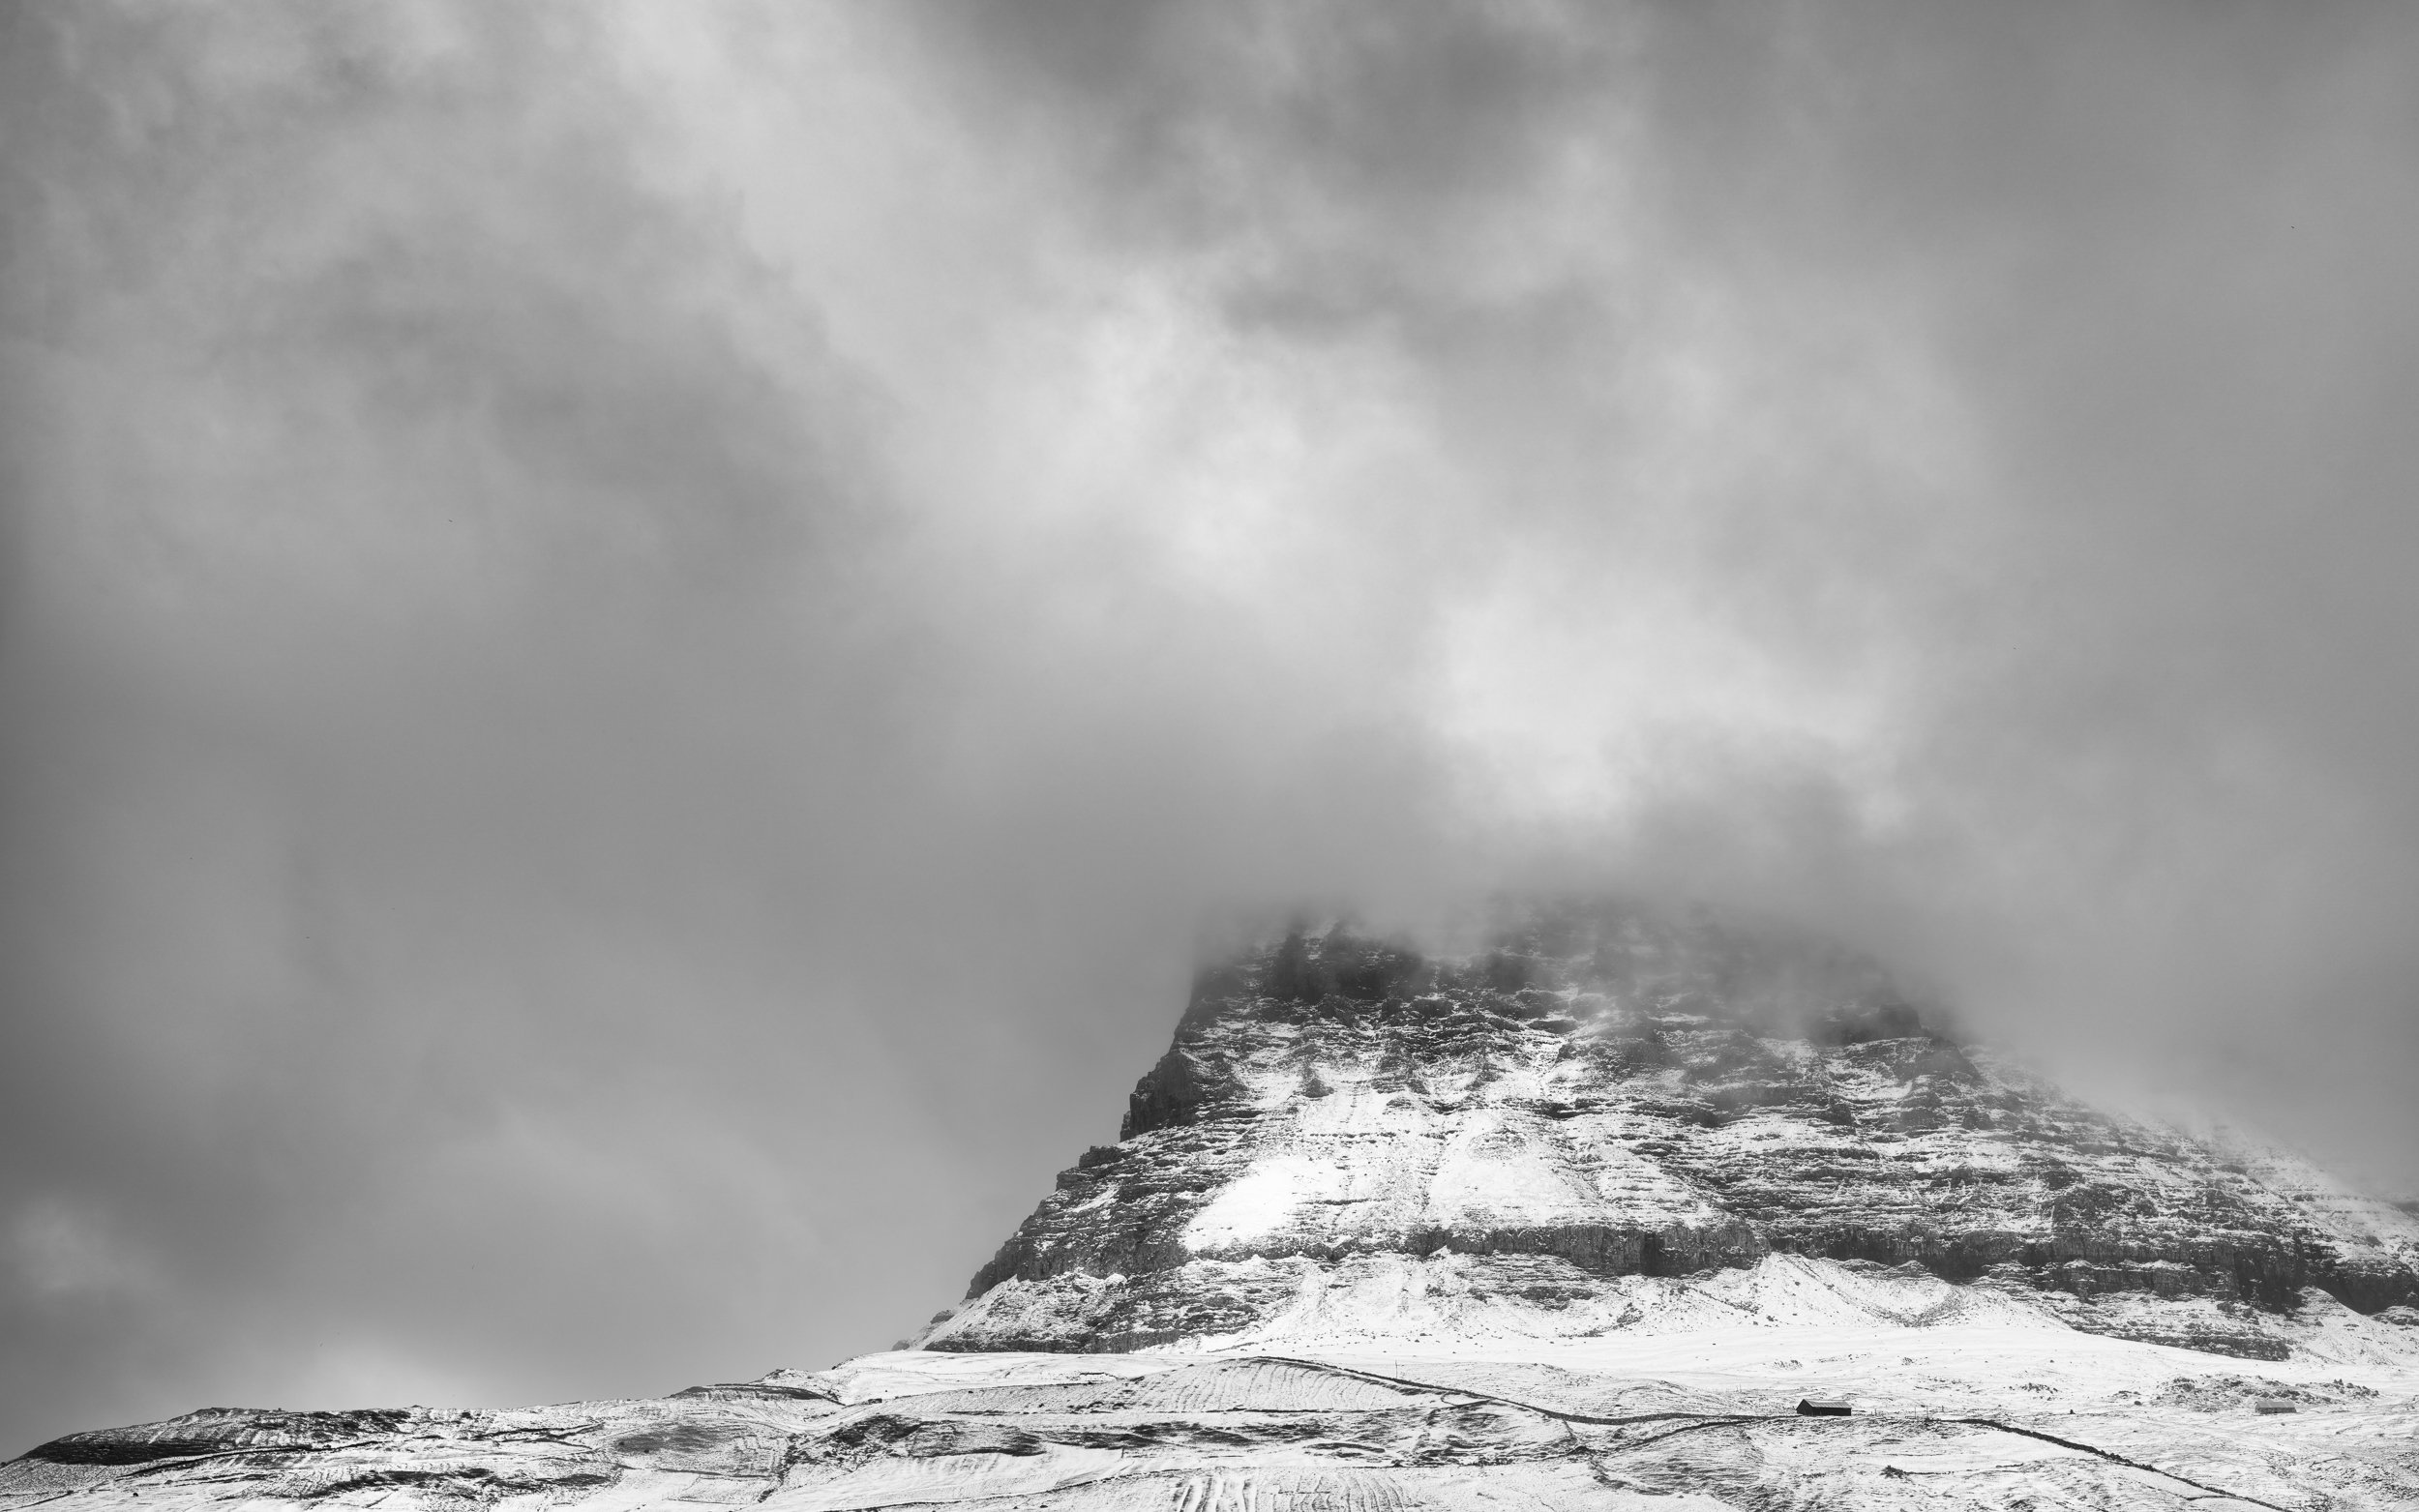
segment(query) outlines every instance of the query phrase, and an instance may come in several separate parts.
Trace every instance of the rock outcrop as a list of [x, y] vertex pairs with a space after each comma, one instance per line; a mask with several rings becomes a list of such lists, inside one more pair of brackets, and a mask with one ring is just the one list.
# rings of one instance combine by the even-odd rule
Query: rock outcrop
[[[1090, 1150], [974, 1280], [968, 1303], [926, 1330], [926, 1349], [1099, 1350], [1286, 1340], [1311, 1327], [1383, 1334], [1419, 1317], [1423, 1326], [1552, 1337], [1598, 1334], [1640, 1313], [1639, 1279], [1692, 1277], [1785, 1254], [1904, 1268], [2022, 1299], [2079, 1328], [2252, 1356], [2281, 1358], [2311, 1296], [2364, 1316], [2419, 1301], [2419, 1223], [2283, 1155], [2088, 1109], [1986, 1051], [1959, 1043], [1871, 961], [1824, 943], [1628, 905], [1542, 909], [1477, 955], [1441, 961], [1343, 927], [1290, 934], [1204, 972], [1169, 1051], [1134, 1089], [1119, 1144]], [[1464, 1299], [1448, 1319], [1420, 1303], [1442, 1290]]]

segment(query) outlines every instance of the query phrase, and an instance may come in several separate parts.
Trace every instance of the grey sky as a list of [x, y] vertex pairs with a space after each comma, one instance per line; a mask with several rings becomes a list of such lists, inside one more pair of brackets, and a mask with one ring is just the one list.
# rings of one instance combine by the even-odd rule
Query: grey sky
[[4, 563], [0, 568], [0, 1447], [202, 1406], [489, 1403], [658, 1391], [883, 1347], [949, 1299], [1163, 1047], [1202, 918], [1309, 896], [1401, 918], [1499, 882], [1615, 880], [1689, 891], [1835, 928], [1935, 979], [1971, 1023], [2111, 1095], [2186, 1094], [2267, 1126], [2388, 1196], [2419, 1190], [2419, 16], [2390, 6], [13, 6], [0, 38]]

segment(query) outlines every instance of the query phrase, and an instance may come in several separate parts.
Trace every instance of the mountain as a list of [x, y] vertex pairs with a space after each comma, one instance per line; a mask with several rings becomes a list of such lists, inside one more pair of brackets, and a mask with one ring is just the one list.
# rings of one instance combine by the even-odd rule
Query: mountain
[[975, 1280], [969, 1299], [917, 1340], [932, 1349], [1120, 1349], [1430, 1334], [1590, 1337], [1649, 1321], [1675, 1292], [1669, 1282], [1789, 1255], [1914, 1271], [1960, 1286], [1956, 1306], [2044, 1309], [2077, 1329], [2258, 1358], [2283, 1358], [2314, 1314], [2344, 1321], [2419, 1301], [2419, 1221], [2277, 1151], [2092, 1111], [2000, 1057], [1947, 1035], [1873, 961], [1823, 941], [1631, 905], [1568, 905], [1532, 911], [1482, 953], [1443, 962], [1343, 927], [1290, 934], [1203, 973], [1170, 1050], [1134, 1090], [1119, 1144], [1090, 1150]]
[[[911, 1506], [1256, 1512], [1371, 1512], [1383, 1508], [1601, 1508], [1644, 1512], [1861, 1508], [2373, 1509], [2419, 1505], [2419, 1221], [2248, 1141], [2096, 1112], [1950, 1029], [1868, 958], [1800, 934], [1632, 903], [1525, 905], [1479, 949], [1440, 957], [1339, 924], [1269, 937], [1203, 972], [1169, 1051], [1134, 1089], [1120, 1142], [1086, 1153], [951, 1307], [895, 1351], [648, 1399], [499, 1410], [202, 1410], [158, 1424], [67, 1436], [0, 1468], [0, 1508], [634, 1508], [756, 1505], [786, 1512]], [[1805, 1415], [1799, 1404], [1836, 1400], [1849, 1415]]]

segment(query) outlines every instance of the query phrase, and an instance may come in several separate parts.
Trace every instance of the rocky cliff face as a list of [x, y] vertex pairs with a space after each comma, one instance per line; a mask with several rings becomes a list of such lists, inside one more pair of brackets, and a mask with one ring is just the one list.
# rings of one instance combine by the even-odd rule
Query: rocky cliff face
[[1792, 1255], [1924, 1273], [1966, 1288], [1961, 1306], [1996, 1296], [2091, 1331], [2259, 1357], [2282, 1358], [2311, 1309], [2398, 1318], [2419, 1295], [2419, 1223], [2286, 1157], [2096, 1112], [1946, 1032], [1872, 962], [1819, 942], [1628, 905], [1541, 910], [1474, 956], [1439, 961], [1344, 928], [1292, 934], [1204, 973], [1168, 1052], [1135, 1088], [1120, 1143], [1088, 1152], [920, 1343], [939, 1349], [1113, 1350], [1188, 1342], [1209, 1346], [1355, 1332], [1588, 1336], [1647, 1323], [1673, 1282]]

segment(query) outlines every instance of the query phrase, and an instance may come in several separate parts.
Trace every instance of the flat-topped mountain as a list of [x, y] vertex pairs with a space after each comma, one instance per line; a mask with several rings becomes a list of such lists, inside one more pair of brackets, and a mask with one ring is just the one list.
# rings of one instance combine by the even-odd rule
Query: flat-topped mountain
[[1204, 972], [1168, 1052], [1134, 1090], [1120, 1142], [1086, 1154], [951, 1308], [900, 1350], [653, 1398], [512, 1409], [200, 1410], [158, 1424], [68, 1435], [0, 1467], [0, 1512], [202, 1512], [230, 1505], [545, 1512], [742, 1505], [788, 1512], [968, 1505], [988, 1512], [1361, 1512], [1382, 1508], [1743, 1512], [2013, 1507], [2337, 1512], [2419, 1506], [2418, 1221], [2275, 1152], [2090, 1111], [1946, 1029], [1867, 958], [1796, 935], [1623, 904], [1533, 909], [1479, 950], [1442, 958], [1337, 926], [1273, 937]]
[[1594, 1336], [1649, 1322], [1669, 1302], [1670, 1285], [1783, 1255], [1906, 1269], [1960, 1285], [1956, 1306], [2030, 1307], [2090, 1331], [2275, 1359], [2316, 1315], [2376, 1315], [2419, 1300], [2419, 1222], [2285, 1155], [2092, 1111], [1990, 1052], [1954, 1040], [1870, 959], [1789, 933], [1746, 931], [1706, 916], [1601, 904], [1540, 908], [1472, 955], [1442, 960], [1341, 927], [1289, 933], [1204, 971], [1170, 1050], [1134, 1089], [1120, 1143], [1088, 1152], [919, 1344], [937, 1349], [1099, 1349], [1411, 1335]]

